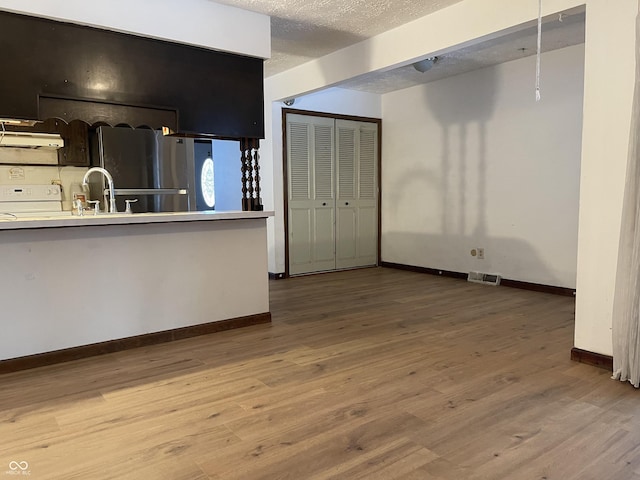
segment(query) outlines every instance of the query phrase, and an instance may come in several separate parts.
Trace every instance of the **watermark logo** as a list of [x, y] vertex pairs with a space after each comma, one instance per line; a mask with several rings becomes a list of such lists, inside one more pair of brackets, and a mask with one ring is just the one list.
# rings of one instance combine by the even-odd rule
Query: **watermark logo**
[[27, 476], [31, 475], [31, 471], [29, 469], [29, 465], [27, 461], [18, 461], [12, 460], [14, 461], [9, 462], [9, 470], [5, 471], [5, 475], [18, 475]]

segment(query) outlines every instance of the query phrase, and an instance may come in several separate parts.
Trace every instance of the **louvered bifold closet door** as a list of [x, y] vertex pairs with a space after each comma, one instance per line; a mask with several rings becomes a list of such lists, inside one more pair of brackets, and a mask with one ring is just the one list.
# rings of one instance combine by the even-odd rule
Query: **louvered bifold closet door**
[[373, 265], [377, 264], [377, 252], [378, 236], [377, 193], [378, 135], [377, 124], [344, 120], [336, 120], [336, 128], [337, 142], [336, 146], [337, 176], [336, 225], [336, 268], [347, 268]]
[[289, 265], [289, 273], [293, 275], [323, 271], [336, 269], [335, 248], [334, 139], [334, 119], [326, 118], [287, 114], [288, 215]]

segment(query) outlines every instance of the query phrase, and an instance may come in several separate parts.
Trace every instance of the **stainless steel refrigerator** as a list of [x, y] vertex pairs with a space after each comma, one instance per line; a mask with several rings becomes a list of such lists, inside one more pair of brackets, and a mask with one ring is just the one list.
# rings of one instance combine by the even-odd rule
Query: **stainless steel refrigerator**
[[[196, 191], [194, 165], [194, 139], [162, 136], [162, 133], [147, 129], [134, 129], [123, 127], [99, 127], [91, 139], [91, 151], [92, 165], [104, 168], [113, 176], [117, 209], [121, 212], [125, 210], [125, 199], [138, 200], [130, 206], [134, 212], [170, 212], [196, 210]], [[91, 198], [105, 200], [105, 184], [102, 176], [94, 175], [90, 180]]]

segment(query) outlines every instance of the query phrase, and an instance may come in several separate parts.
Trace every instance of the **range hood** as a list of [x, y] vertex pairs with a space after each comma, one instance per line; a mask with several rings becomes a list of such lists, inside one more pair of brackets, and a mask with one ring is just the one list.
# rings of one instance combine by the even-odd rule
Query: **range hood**
[[36, 133], [26, 132], [0, 131], [0, 147], [23, 148], [42, 148], [57, 149], [64, 146], [64, 142], [60, 135], [56, 134]]

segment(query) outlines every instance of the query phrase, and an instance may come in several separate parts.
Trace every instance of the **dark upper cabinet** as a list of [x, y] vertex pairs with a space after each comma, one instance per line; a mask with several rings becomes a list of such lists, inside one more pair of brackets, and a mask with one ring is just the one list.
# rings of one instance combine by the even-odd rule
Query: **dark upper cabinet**
[[[135, 127], [144, 125], [154, 128], [165, 126], [183, 134], [207, 134], [222, 137], [264, 138], [263, 60], [219, 52], [206, 49], [6, 12], [0, 12], [0, 49], [3, 53], [3, 74], [0, 83], [0, 118], [63, 119], [68, 123], [77, 119], [86, 121], [90, 126], [96, 123], [125, 124]], [[83, 153], [78, 151], [71, 156], [69, 151], [65, 161], [74, 164]]]

